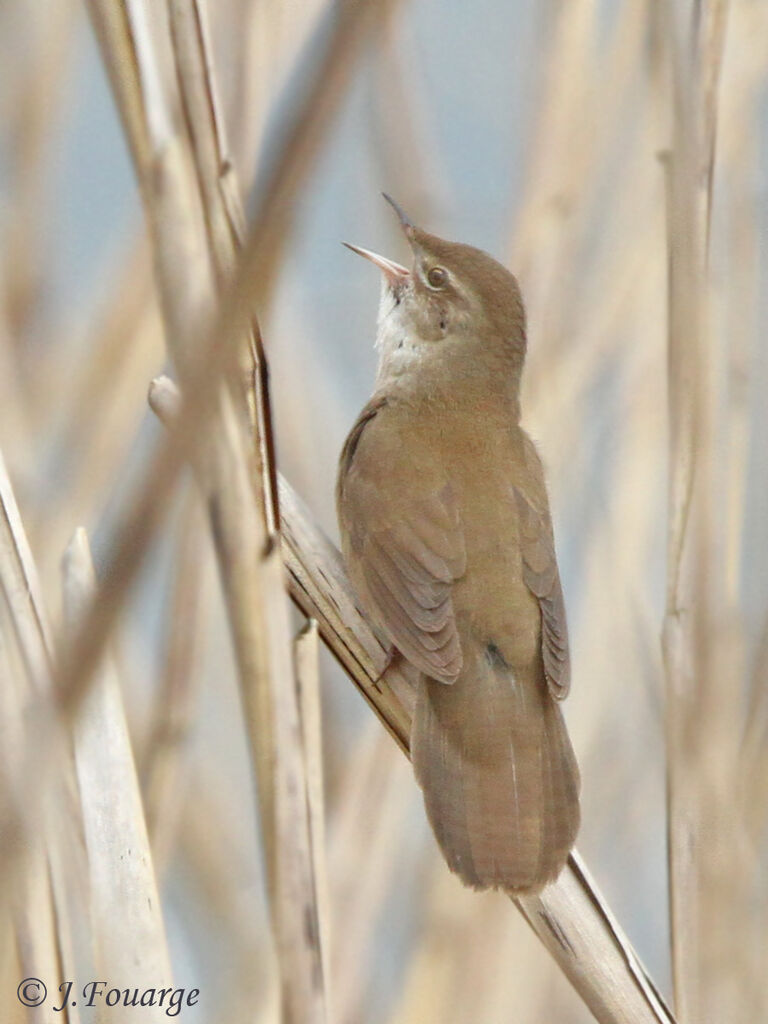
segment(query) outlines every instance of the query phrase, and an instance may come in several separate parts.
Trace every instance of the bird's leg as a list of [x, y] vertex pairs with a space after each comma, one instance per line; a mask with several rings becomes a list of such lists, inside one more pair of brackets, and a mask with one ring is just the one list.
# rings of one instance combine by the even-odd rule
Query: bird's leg
[[373, 686], [378, 693], [382, 693], [379, 683], [390, 668], [394, 664], [400, 659], [401, 655], [400, 651], [392, 644], [388, 651], [386, 661], [381, 671], [373, 681]]

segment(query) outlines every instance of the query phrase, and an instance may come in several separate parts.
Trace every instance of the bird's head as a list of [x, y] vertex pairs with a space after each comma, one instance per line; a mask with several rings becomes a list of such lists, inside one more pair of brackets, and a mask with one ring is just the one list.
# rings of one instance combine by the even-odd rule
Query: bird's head
[[397, 212], [404, 233], [412, 251], [411, 269], [370, 251], [345, 243], [349, 248], [373, 262], [382, 272], [382, 293], [379, 317], [379, 346], [398, 344], [403, 338], [422, 347], [449, 341], [454, 345], [471, 345], [473, 352], [484, 350], [509, 357], [512, 362], [521, 367], [525, 351], [525, 315], [517, 280], [503, 265], [481, 250], [468, 245], [447, 241], [416, 227], [390, 197], [384, 196]]

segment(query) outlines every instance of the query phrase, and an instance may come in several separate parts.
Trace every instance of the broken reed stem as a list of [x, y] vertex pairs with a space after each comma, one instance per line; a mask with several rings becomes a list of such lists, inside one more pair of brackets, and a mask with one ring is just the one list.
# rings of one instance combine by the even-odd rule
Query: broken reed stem
[[[66, 736], [56, 713], [52, 682], [53, 649], [50, 629], [34, 561], [3, 457], [0, 451], [0, 585], [26, 674], [20, 689], [21, 708], [15, 764], [3, 768], [5, 791], [0, 794], [3, 829], [3, 869], [0, 875], [2, 892], [15, 911], [16, 938], [21, 947], [39, 952], [41, 964], [57, 960], [62, 973], [72, 977], [74, 962], [71, 937], [84, 909], [79, 901], [82, 863], [72, 855], [77, 843], [69, 841], [82, 822], [76, 791], [74, 764]], [[26, 902], [40, 913], [42, 923], [38, 933]], [[54, 925], [53, 934], [43, 923], [50, 918]], [[62, 822], [66, 822], [69, 832], [62, 833]], [[17, 686], [17, 681], [5, 680], [9, 686]]]
[[[94, 964], [98, 973], [116, 987], [147, 989], [172, 984], [172, 975], [159, 896], [129, 732], [116, 671], [109, 658], [99, 665], [91, 692], [82, 707], [74, 728], [74, 748], [88, 859], [90, 907]], [[63, 563], [64, 612], [68, 627], [74, 628], [96, 596], [96, 581], [86, 532], [79, 528], [68, 546]]]
[[325, 982], [325, 995], [326, 1011], [329, 1021], [335, 1020], [330, 993], [331, 924], [329, 887], [326, 855], [325, 816], [319, 663], [319, 634], [317, 620], [310, 618], [294, 640], [294, 654], [307, 792], [307, 807], [316, 892], [315, 894], [319, 935], [319, 944]]

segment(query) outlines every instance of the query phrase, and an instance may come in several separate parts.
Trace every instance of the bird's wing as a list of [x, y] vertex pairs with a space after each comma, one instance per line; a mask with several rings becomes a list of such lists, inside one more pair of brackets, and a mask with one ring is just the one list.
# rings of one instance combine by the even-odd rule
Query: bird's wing
[[463, 663], [451, 596], [452, 582], [465, 572], [466, 558], [462, 526], [450, 486], [437, 476], [434, 466], [422, 475], [407, 466], [409, 488], [392, 489], [391, 476], [399, 477], [398, 460], [404, 457], [395, 432], [378, 430], [376, 420], [386, 406], [386, 398], [378, 398], [366, 406], [349, 435], [342, 453], [337, 493], [338, 511], [350, 575], [365, 603], [391, 643], [418, 669], [439, 682], [454, 683]]
[[553, 532], [540, 461], [531, 443], [529, 450], [530, 479], [541, 485], [528, 488], [525, 492], [519, 485], [515, 487], [524, 582], [538, 601], [542, 619], [542, 653], [545, 675], [550, 693], [557, 700], [565, 699], [570, 689], [571, 670], [565, 607], [556, 558]]

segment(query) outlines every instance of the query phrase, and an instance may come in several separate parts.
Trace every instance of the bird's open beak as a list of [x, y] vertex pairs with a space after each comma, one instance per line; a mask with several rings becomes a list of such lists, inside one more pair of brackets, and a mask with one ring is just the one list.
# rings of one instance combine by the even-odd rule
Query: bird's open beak
[[382, 196], [392, 207], [396, 213], [400, 222], [401, 227], [409, 242], [412, 242], [414, 233], [416, 229], [415, 226], [399, 204], [387, 193], [382, 192]]
[[372, 262], [383, 272], [388, 283], [393, 290], [404, 283], [410, 275], [410, 271], [406, 268], [394, 261], [364, 248], [356, 246], [350, 243], [344, 242], [343, 244], [352, 251], [362, 256]]
[[[410, 271], [396, 262], [366, 249], [344, 242], [343, 244], [351, 250], [372, 262], [382, 271], [390, 288], [398, 295], [403, 286], [410, 276]], [[397, 214], [403, 231], [412, 247], [414, 237], [415, 227], [399, 205], [387, 193], [382, 193], [385, 200], [393, 207]]]

